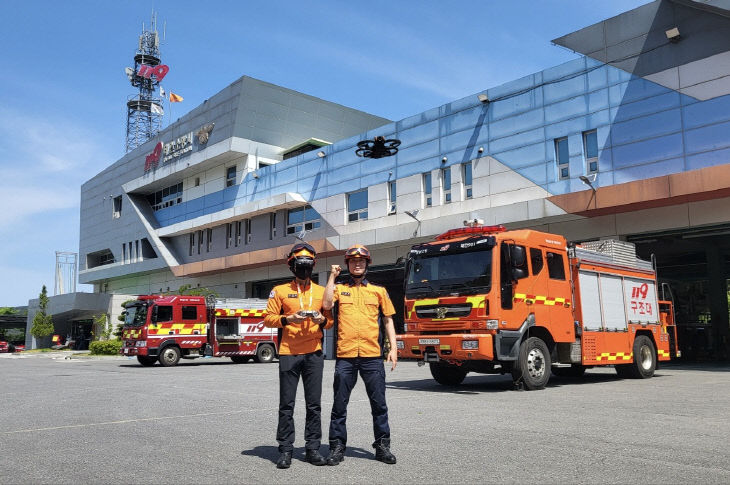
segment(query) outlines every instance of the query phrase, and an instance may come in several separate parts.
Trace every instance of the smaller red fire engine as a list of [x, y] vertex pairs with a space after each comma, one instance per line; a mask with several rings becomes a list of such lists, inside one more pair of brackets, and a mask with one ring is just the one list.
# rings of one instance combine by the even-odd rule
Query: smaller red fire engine
[[133, 356], [144, 366], [152, 366], [157, 360], [163, 366], [174, 366], [183, 358], [212, 357], [230, 357], [234, 363], [244, 363], [252, 358], [257, 362], [268, 363], [274, 359], [278, 345], [277, 330], [264, 327], [263, 317], [267, 301], [260, 299], [214, 299], [201, 296], [174, 296], [146, 295], [125, 304], [122, 355]]

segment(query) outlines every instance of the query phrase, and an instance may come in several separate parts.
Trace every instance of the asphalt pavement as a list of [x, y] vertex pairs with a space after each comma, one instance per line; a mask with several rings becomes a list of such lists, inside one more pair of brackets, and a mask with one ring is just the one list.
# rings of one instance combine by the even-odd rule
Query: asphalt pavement
[[[462, 386], [450, 389], [434, 383], [427, 368], [411, 362], [401, 362], [396, 371], [387, 373], [392, 445], [398, 464], [387, 465], [374, 460], [370, 407], [361, 381], [355, 388], [348, 410], [348, 448], [345, 461], [336, 467], [315, 467], [303, 461], [304, 401], [300, 385], [296, 409], [297, 443], [291, 469], [276, 470], [277, 446], [275, 439], [278, 396], [277, 364], [233, 364], [221, 358], [184, 361], [175, 368], [143, 367], [124, 357], [91, 358], [65, 353], [0, 355], [0, 483], [468, 483], [730, 483], [727, 443], [730, 432], [730, 366], [664, 366], [649, 380], [620, 380], [611, 368], [589, 370], [583, 378], [553, 378], [543, 391], [514, 391], [510, 377], [469, 374]], [[327, 433], [332, 397], [333, 361], [326, 361], [324, 374], [322, 454], [328, 452]]]

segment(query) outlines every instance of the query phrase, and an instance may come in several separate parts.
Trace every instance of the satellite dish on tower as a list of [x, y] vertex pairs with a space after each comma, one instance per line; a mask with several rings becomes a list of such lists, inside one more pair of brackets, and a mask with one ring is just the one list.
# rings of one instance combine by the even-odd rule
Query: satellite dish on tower
[[130, 81], [132, 81], [133, 77], [135, 72], [133, 68], [129, 67], [126, 67], [125, 69], [125, 73]]

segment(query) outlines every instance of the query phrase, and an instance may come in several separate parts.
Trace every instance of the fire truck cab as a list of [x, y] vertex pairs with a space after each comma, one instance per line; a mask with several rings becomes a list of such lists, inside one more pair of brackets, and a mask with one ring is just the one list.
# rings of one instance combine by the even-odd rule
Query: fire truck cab
[[142, 366], [151, 366], [158, 361], [163, 366], [174, 366], [183, 358], [212, 357], [230, 357], [234, 363], [244, 363], [252, 358], [257, 362], [270, 362], [274, 359], [278, 345], [278, 336], [276, 330], [263, 327], [263, 316], [267, 301], [259, 299], [213, 299], [200, 296], [179, 296], [145, 295], [125, 304], [123, 334], [123, 346], [120, 351], [122, 355], [135, 356]]
[[591, 366], [614, 365], [620, 376], [644, 378], [653, 376], [657, 363], [677, 355], [676, 338], [671, 302], [658, 302], [655, 272], [651, 263], [637, 259], [632, 245], [618, 241], [601, 241], [587, 247], [569, 247], [563, 236], [528, 229], [506, 231], [503, 226], [472, 225], [443, 233], [433, 241], [413, 246], [406, 262], [405, 295], [405, 333], [397, 337], [398, 357], [418, 359], [420, 364], [428, 363], [434, 379], [443, 385], [459, 385], [469, 372], [488, 373], [510, 373], [518, 386], [528, 389], [544, 389], [552, 373], [580, 375]]

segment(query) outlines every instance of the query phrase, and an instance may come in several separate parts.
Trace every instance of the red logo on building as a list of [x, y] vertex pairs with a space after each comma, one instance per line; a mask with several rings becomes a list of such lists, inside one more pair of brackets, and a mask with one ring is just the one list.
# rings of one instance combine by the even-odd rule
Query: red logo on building
[[148, 66], [150, 65], [141, 64], [137, 73], [138, 76], [148, 79], [153, 75], [156, 77], [157, 81], [161, 81], [166, 75], [169, 71], [169, 67], [166, 65]]
[[155, 147], [152, 153], [146, 156], [145, 167], [145, 172], [153, 168], [156, 168], [160, 160], [162, 154], [163, 148], [163, 143], [159, 142]]

